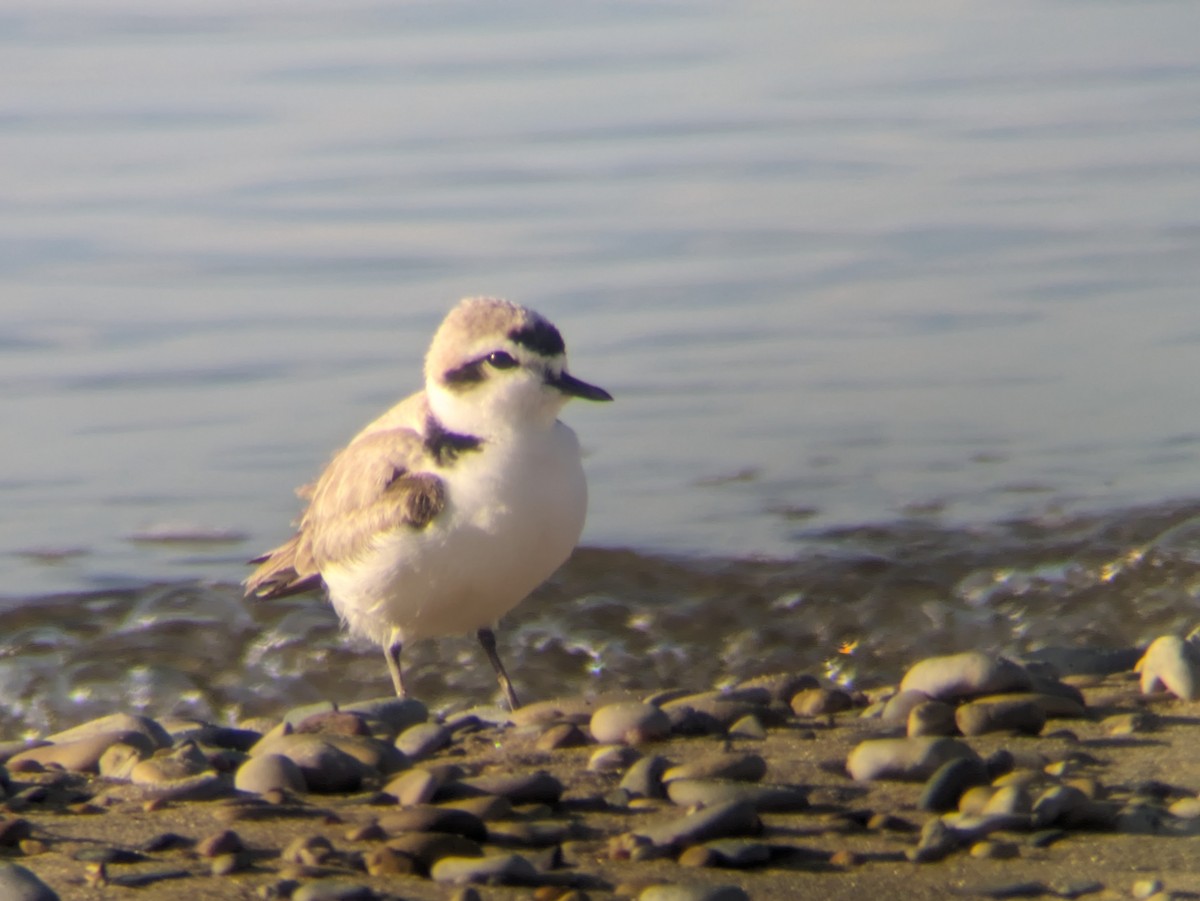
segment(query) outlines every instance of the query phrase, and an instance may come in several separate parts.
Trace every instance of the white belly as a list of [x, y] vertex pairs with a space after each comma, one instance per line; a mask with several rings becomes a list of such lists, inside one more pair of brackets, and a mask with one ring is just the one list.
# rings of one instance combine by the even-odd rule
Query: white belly
[[447, 481], [448, 507], [424, 530], [401, 529], [379, 535], [373, 550], [360, 559], [322, 572], [332, 603], [352, 631], [382, 644], [458, 634], [489, 626], [523, 600], [567, 559], [581, 535], [587, 504], [586, 485], [574, 433], [562, 423], [535, 442], [485, 446], [479, 453], [465, 453], [441, 475]]

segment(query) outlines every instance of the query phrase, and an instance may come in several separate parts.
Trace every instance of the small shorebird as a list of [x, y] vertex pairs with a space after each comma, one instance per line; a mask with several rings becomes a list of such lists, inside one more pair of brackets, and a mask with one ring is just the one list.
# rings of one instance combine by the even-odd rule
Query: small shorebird
[[406, 695], [399, 655], [405, 643], [475, 630], [512, 710], [520, 703], [497, 652], [493, 625], [566, 561], [581, 534], [588, 502], [577, 435], [556, 417], [570, 397], [609, 402], [612, 395], [567, 373], [564, 340], [549, 320], [526, 308], [495, 298], [467, 298], [448, 314], [433, 338], [425, 363], [425, 389], [406, 398], [363, 429], [338, 453], [317, 480], [297, 492], [309, 501], [295, 535], [283, 545], [251, 561], [259, 566], [245, 582], [247, 596], [278, 598], [324, 586], [333, 606], [349, 629], [382, 645], [397, 696]]

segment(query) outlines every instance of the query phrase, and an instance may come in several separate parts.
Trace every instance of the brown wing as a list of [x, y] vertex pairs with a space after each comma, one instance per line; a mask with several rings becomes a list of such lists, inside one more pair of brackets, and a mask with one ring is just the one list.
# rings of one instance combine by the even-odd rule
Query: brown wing
[[322, 567], [354, 559], [369, 550], [376, 535], [399, 528], [423, 529], [444, 509], [446, 500], [443, 482], [437, 475], [420, 471], [429, 462], [420, 435], [410, 429], [393, 429], [363, 435], [338, 454], [307, 493], [311, 502], [301, 519], [298, 533], [278, 548], [251, 562], [260, 564], [246, 581], [246, 594], [266, 598], [281, 597], [318, 587]]

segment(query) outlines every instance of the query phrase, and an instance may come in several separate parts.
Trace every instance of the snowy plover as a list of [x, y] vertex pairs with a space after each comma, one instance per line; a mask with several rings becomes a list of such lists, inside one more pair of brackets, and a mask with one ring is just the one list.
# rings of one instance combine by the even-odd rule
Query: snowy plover
[[475, 631], [512, 709], [520, 705], [497, 652], [492, 626], [567, 560], [581, 533], [587, 507], [587, 490], [576, 433], [556, 418], [568, 398], [609, 401], [612, 395], [567, 373], [562, 336], [550, 322], [532, 310], [494, 298], [467, 298], [448, 314], [433, 338], [425, 363], [425, 389], [406, 398], [362, 430], [338, 453], [317, 480], [297, 492], [309, 501], [296, 534], [286, 543], [251, 562], [260, 565], [245, 582], [246, 594], [267, 598], [290, 595], [324, 585], [335, 609], [351, 631], [382, 645], [397, 696], [406, 696], [399, 656], [405, 642]]

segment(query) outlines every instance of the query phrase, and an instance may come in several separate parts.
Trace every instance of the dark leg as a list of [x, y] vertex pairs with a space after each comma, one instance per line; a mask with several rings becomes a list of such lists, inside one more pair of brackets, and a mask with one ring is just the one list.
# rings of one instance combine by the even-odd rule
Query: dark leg
[[396, 641], [383, 648], [388, 667], [397, 697], [404, 699], [407, 695], [403, 682], [403, 678], [400, 661], [402, 642]]
[[511, 711], [515, 711], [520, 705], [518, 698], [497, 652], [495, 636], [491, 629], [479, 629], [477, 635], [482, 647], [497, 675], [499, 683], [508, 703]]

